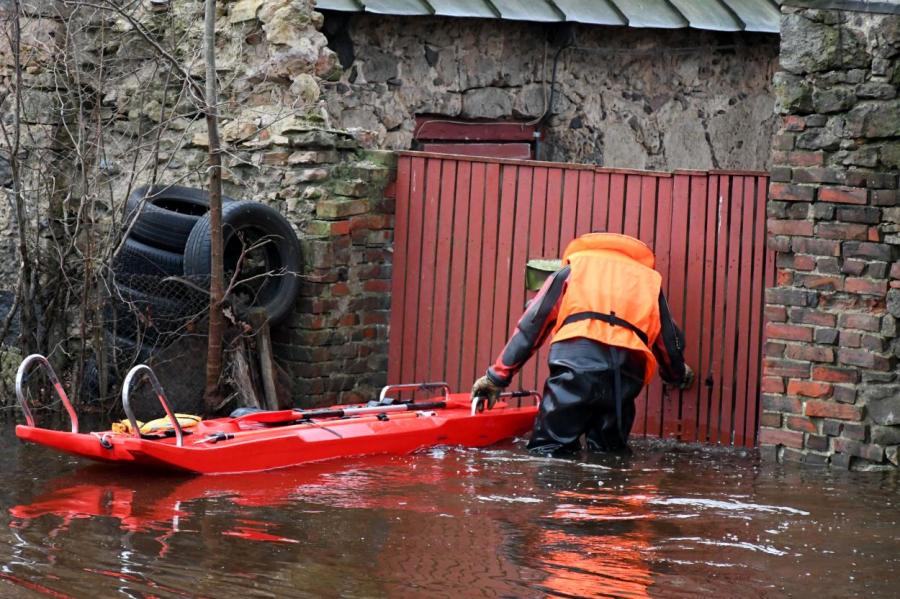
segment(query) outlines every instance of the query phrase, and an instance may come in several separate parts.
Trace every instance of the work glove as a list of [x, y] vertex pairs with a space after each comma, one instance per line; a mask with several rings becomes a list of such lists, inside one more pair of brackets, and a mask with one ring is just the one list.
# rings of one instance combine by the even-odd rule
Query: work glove
[[493, 382], [489, 377], [485, 375], [477, 380], [473, 385], [471, 392], [471, 398], [482, 397], [486, 399], [488, 410], [493, 407], [503, 388]]
[[695, 374], [693, 370], [685, 363], [685, 373], [681, 383], [678, 387], [681, 390], [686, 390], [690, 388], [693, 384], [695, 379]]

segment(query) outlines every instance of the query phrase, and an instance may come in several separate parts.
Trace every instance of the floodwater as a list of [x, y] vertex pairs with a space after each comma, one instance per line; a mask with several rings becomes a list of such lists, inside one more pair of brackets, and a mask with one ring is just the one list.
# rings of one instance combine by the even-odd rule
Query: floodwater
[[440, 449], [403, 457], [355, 458], [260, 474], [198, 477], [146, 476], [125, 469], [94, 465], [16, 441], [9, 421], [0, 434], [0, 464], [4, 482], [0, 491], [0, 597], [666, 597], [897, 597], [900, 580], [900, 498], [895, 473], [838, 473], [758, 464], [752, 454], [637, 441], [631, 457], [584, 455], [574, 459], [541, 459], [529, 456], [520, 442], [483, 450]]

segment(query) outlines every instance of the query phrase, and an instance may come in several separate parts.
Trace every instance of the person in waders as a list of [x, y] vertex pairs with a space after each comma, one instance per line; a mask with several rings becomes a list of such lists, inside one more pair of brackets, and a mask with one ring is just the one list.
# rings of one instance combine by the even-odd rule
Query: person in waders
[[655, 270], [655, 254], [642, 242], [630, 236], [607, 233], [590, 233], [573, 240], [564, 251], [561, 269], [548, 278], [519, 321], [515, 332], [485, 376], [473, 383], [472, 397], [485, 397], [489, 407], [538, 348], [550, 337], [549, 372], [528, 449], [540, 453], [560, 453], [581, 450], [580, 436], [585, 435], [589, 451], [625, 450], [635, 415], [634, 400], [658, 368], [663, 381], [684, 390], [691, 386], [695, 375], [683, 359], [684, 337], [674, 322], [661, 289], [662, 276]]

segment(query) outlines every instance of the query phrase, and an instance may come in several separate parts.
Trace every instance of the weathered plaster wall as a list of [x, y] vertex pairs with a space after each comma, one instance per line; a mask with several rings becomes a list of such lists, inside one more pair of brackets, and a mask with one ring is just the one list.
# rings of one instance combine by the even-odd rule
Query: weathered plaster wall
[[[697, 168], [764, 169], [768, 164], [775, 125], [772, 79], [778, 55], [778, 36], [759, 34], [722, 34], [692, 30], [660, 30], [575, 26], [577, 47], [564, 50], [559, 59], [554, 115], [549, 119], [544, 160], [598, 163], [606, 166], [657, 169]], [[416, 113], [473, 119], [534, 119], [544, 114], [556, 45], [544, 43], [552, 29], [546, 25], [496, 20], [390, 17], [367, 14], [327, 15], [325, 31], [330, 32], [331, 44], [346, 62], [352, 51], [353, 63], [337, 81], [323, 84], [333, 124], [374, 131], [377, 146], [394, 149], [410, 148]], [[330, 26], [328, 19], [348, 19], [347, 27]], [[603, 53], [580, 48], [609, 48]], [[671, 48], [700, 48], [681, 53]], [[729, 49], [712, 50], [713, 46], [735, 46]]]
[[767, 338], [760, 438], [764, 457], [856, 469], [900, 466], [900, 385], [896, 364], [900, 349], [896, 320], [900, 315], [900, 211], [897, 188], [900, 165], [900, 16], [787, 8], [783, 10], [781, 60], [776, 85], [780, 124], [773, 148], [768, 220], [769, 246], [777, 252], [777, 286], [766, 291]]

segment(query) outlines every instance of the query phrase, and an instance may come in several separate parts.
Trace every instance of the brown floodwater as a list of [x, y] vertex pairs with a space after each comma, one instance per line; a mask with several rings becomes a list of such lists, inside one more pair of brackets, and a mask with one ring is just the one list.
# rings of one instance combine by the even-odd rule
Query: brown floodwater
[[245, 476], [174, 477], [96, 465], [17, 442], [8, 421], [0, 434], [0, 462], [4, 483], [0, 491], [0, 597], [697, 597], [896, 597], [900, 583], [900, 538], [898, 478], [894, 473], [841, 473], [759, 464], [752, 453], [637, 440], [632, 457], [583, 455], [571, 460], [530, 457], [520, 441], [482, 450], [444, 448], [402, 457], [355, 458]]

